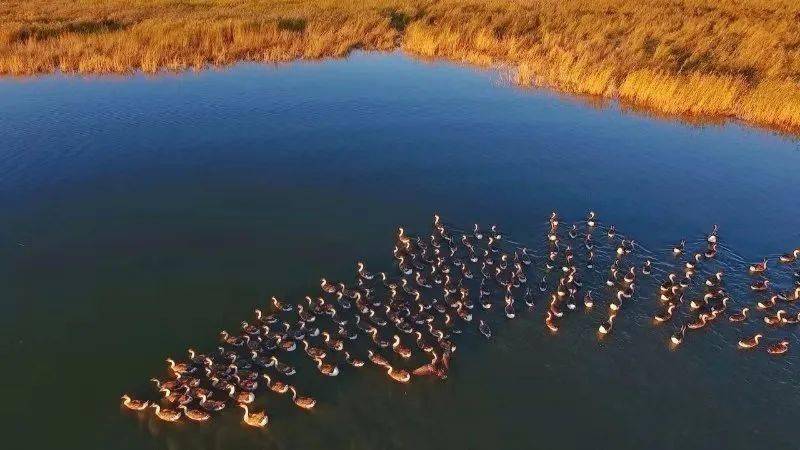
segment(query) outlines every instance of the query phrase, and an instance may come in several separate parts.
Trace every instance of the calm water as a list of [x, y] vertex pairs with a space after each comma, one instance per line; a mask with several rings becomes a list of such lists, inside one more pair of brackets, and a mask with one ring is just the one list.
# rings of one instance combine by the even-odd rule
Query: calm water
[[[602, 344], [593, 336], [602, 312], [569, 317], [557, 337], [544, 333], [540, 310], [509, 323], [497, 318], [491, 344], [465, 335], [448, 381], [419, 380], [407, 386], [395, 385], [374, 368], [325, 380], [307, 370], [303, 386], [321, 402], [312, 414], [294, 408], [285, 399], [267, 396], [272, 426], [264, 433], [242, 428], [238, 413], [225, 414], [213, 424], [168, 426], [118, 409], [121, 392], [148, 393], [148, 377], [163, 374], [166, 355], [184, 356], [185, 348], [213, 349], [218, 329], [233, 328], [270, 294], [298, 300], [316, 288], [320, 276], [350, 277], [359, 257], [375, 270], [388, 269], [393, 231], [399, 224], [420, 231], [436, 210], [452, 223], [498, 223], [517, 239], [536, 243], [548, 212], [555, 208], [568, 219], [579, 219], [591, 208], [651, 249], [662, 250], [683, 237], [695, 242], [714, 223], [720, 223], [722, 241], [748, 262], [800, 246], [800, 187], [797, 183], [798, 142], [736, 125], [701, 128], [591, 107], [545, 92], [516, 90], [498, 82], [496, 75], [446, 64], [426, 64], [398, 55], [357, 54], [347, 60], [269, 67], [255, 64], [180, 76], [82, 79], [56, 77], [0, 81], [0, 314], [2, 370], [0, 419], [7, 449], [157, 449], [596, 448], [798, 448], [794, 414], [800, 399], [800, 340], [783, 359], [734, 349], [743, 332], [722, 322], [691, 336], [677, 352], [665, 348], [671, 327], [653, 328], [649, 323], [657, 301], [644, 293]], [[752, 302], [754, 296], [743, 289], [734, 296], [735, 306]]]

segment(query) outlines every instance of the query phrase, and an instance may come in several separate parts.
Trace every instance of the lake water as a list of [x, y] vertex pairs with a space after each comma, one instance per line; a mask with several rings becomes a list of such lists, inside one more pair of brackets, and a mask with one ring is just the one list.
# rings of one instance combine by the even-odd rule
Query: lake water
[[[738, 328], [723, 320], [690, 335], [676, 352], [666, 348], [672, 326], [654, 327], [649, 322], [658, 304], [652, 289], [643, 289], [608, 338], [599, 343], [594, 333], [604, 311], [569, 316], [556, 337], [542, 327], [543, 305], [511, 322], [497, 314], [492, 323], [496, 336], [488, 344], [473, 334], [463, 336], [448, 380], [397, 385], [373, 367], [325, 379], [309, 369], [299, 376], [305, 391], [320, 402], [312, 413], [298, 410], [285, 398], [263, 394], [272, 419], [268, 431], [245, 430], [238, 411], [227, 412], [211, 423], [169, 425], [119, 409], [121, 393], [147, 394], [150, 376], [165, 376], [165, 356], [184, 357], [188, 346], [211, 352], [220, 328], [234, 329], [272, 294], [297, 301], [318, 290], [318, 278], [352, 279], [355, 261], [363, 259], [373, 271], [389, 269], [395, 227], [425, 232], [435, 211], [452, 224], [497, 223], [518, 241], [540, 243], [548, 212], [557, 209], [567, 222], [582, 219], [590, 209], [652, 251], [665, 255], [680, 238], [696, 244], [716, 222], [732, 260], [753, 261], [800, 246], [800, 152], [797, 141], [737, 125], [698, 127], [626, 113], [616, 108], [600, 109], [544, 91], [517, 89], [503, 84], [497, 74], [444, 63], [423, 63], [399, 54], [356, 54], [346, 60], [271, 66], [248, 64], [194, 74], [81, 79], [57, 76], [0, 81], [0, 314], [2, 370], [0, 420], [9, 449], [442, 449], [545, 449], [798, 448], [794, 414], [800, 401], [800, 344], [789, 327], [770, 332], [769, 339], [790, 335], [793, 347], [784, 357], [736, 350], [736, 340], [759, 329], [760, 316]], [[729, 273], [743, 288], [731, 288], [734, 308], [754, 303], [745, 273]]]

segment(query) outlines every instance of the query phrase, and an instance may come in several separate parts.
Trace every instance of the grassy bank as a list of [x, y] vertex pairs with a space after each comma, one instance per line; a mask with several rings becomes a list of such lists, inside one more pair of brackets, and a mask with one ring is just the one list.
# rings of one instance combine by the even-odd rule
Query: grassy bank
[[249, 60], [271, 62], [343, 56], [353, 49], [386, 50], [401, 48], [413, 54], [484, 65], [503, 64], [513, 69], [516, 81], [522, 85], [546, 85], [562, 91], [614, 98], [669, 114], [729, 117], [776, 128], [800, 130], [800, 2], [791, 0], [505, 0], [15, 0], [0, 2], [0, 75], [26, 75], [59, 71], [74, 73], [116, 73], [134, 71], [182, 70]]

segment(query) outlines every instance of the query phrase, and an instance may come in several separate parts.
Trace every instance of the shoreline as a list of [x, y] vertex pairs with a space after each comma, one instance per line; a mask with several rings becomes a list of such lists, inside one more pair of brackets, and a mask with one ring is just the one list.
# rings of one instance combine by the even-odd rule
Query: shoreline
[[[212, 0], [194, 8], [167, 0], [106, 1], [88, 0], [72, 9], [52, 0], [35, 0], [16, 10], [0, 6], [0, 17], [24, 16], [25, 21], [0, 21], [0, 76], [17, 78], [60, 72], [65, 75], [128, 75], [138, 72], [151, 74], [223, 67], [240, 62], [274, 63], [347, 57], [352, 51], [400, 51], [414, 58], [434, 59], [483, 68], [507, 70], [516, 86], [544, 88], [568, 95], [587, 96], [618, 102], [622, 108], [653, 112], [661, 116], [713, 122], [734, 122], [800, 137], [800, 20], [800, 6], [784, 0], [743, 0], [739, 2], [694, 0], [672, 3], [662, 0], [580, 0], [564, 6], [553, 0], [477, 0], [458, 2], [451, 0], [369, 0], [354, 6], [339, 0], [302, 0], [289, 4], [273, 0], [255, 3]], [[58, 14], [57, 21], [44, 14]]]

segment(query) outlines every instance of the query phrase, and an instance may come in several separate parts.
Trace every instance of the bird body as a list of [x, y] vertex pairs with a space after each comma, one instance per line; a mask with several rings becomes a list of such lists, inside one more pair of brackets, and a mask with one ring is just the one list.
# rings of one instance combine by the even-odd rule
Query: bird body
[[251, 413], [248, 408], [247, 404], [239, 404], [238, 406], [243, 409], [243, 422], [248, 425], [254, 427], [261, 428], [265, 427], [268, 423], [268, 417], [265, 411], [255, 412]]

